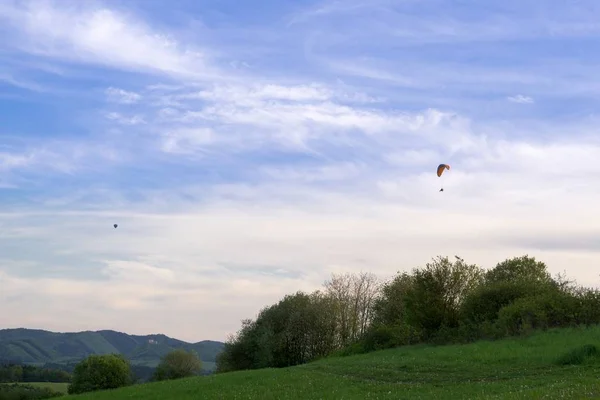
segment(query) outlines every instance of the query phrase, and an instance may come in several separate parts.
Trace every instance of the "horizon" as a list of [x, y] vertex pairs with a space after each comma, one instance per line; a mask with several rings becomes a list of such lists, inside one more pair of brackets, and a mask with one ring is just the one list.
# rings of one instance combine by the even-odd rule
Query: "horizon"
[[[589, 0], [543, 6], [511, 0], [489, 7], [471, 0], [458, 3], [438, 0], [259, 1], [251, 5], [228, 1], [148, 1], [7, 0], [0, 4], [0, 187], [3, 210], [0, 214], [0, 326], [39, 326], [51, 331], [113, 330], [138, 335], [154, 330], [187, 342], [226, 339], [263, 308], [298, 290], [313, 292], [335, 273], [369, 271], [384, 279], [425, 264], [437, 255], [458, 256], [489, 269], [504, 259], [528, 254], [546, 263], [552, 275], [564, 272], [583, 286], [598, 287], [599, 274], [593, 267], [599, 251], [600, 223], [592, 211], [599, 201], [600, 143], [597, 127], [600, 86], [595, 84], [600, 3]], [[441, 162], [452, 166], [439, 179], [434, 172]]]
[[21, 327], [13, 328], [0, 328], [0, 331], [7, 330], [25, 330], [40, 331], [49, 333], [62, 334], [73, 334], [90, 333], [94, 333], [106, 331], [124, 334], [130, 336], [165, 336], [171, 339], [179, 340], [180, 341], [191, 344], [196, 344], [204, 342], [218, 342], [225, 343], [217, 340], [208, 339], [204, 339], [190, 342], [166, 335], [162, 333], [150, 333], [138, 335], [111, 329], [88, 330], [80, 331], [53, 331], [41, 328], [35, 328], [25, 327]]

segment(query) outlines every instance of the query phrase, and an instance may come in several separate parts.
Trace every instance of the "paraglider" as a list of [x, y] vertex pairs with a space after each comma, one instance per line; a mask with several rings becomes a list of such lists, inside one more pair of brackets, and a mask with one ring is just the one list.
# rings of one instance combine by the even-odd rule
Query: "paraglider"
[[[437, 168], [437, 176], [440, 178], [445, 170], [450, 170], [450, 165], [444, 164], [439, 164]], [[444, 191], [443, 186], [442, 187], [439, 191], [442, 192]]]
[[113, 225], [115, 229], [118, 227], [118, 224], [115, 224]]

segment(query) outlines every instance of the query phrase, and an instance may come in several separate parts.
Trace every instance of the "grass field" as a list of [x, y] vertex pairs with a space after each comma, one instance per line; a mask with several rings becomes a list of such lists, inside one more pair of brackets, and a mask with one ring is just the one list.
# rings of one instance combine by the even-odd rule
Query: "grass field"
[[42, 382], [28, 382], [24, 384], [27, 384], [38, 387], [45, 387], [50, 389], [56, 392], [65, 393], [66, 395], [68, 387], [69, 383], [64, 383]]
[[70, 400], [167, 399], [337, 399], [575, 399], [600, 398], [600, 355], [588, 358], [579, 365], [560, 366], [555, 362], [558, 358], [586, 344], [593, 344], [600, 348], [600, 327], [555, 330], [536, 334], [527, 338], [448, 346], [413, 346], [348, 357], [326, 359], [297, 367], [236, 372], [211, 376], [147, 384], [110, 391], [65, 397]]

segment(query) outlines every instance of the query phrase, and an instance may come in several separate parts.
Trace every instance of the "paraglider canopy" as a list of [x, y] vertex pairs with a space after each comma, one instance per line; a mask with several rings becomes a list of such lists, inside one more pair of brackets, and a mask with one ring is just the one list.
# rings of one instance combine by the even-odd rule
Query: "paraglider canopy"
[[116, 228], [119, 226], [116, 224], [113, 225], [115, 229]]
[[[441, 177], [444, 171], [450, 169], [450, 166], [446, 164], [439, 164], [437, 168], [437, 176], [440, 177]], [[444, 191], [443, 187], [438, 191], [442, 192]]]
[[439, 166], [437, 168], [437, 175], [439, 178], [443, 174], [444, 170], [449, 170], [450, 168], [450, 166], [446, 164], [439, 164]]

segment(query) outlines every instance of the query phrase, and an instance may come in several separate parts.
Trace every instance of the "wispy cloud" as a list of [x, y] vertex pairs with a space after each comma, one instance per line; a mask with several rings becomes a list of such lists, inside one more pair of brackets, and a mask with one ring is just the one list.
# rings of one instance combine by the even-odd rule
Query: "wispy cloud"
[[519, 94], [514, 96], [509, 96], [507, 99], [512, 102], [522, 104], [530, 104], [534, 103], [534, 102], [533, 98]]
[[4, 2], [0, 9], [0, 20], [12, 29], [11, 41], [7, 45], [17, 50], [24, 51], [37, 56], [53, 58], [57, 60], [122, 68], [132, 71], [142, 71], [193, 77], [215, 78], [215, 72], [207, 63], [207, 55], [198, 48], [182, 46], [177, 40], [167, 34], [154, 31], [146, 23], [132, 16], [96, 3], [39, 1]]
[[[6, 66], [7, 96], [0, 99], [2, 115], [0, 161], [3, 210], [0, 249], [0, 313], [11, 327], [25, 325], [61, 330], [112, 328], [136, 333], [163, 332], [189, 340], [222, 339], [239, 327], [239, 321], [291, 291], [316, 289], [331, 272], [369, 270], [386, 277], [429, 260], [435, 254], [457, 254], [488, 267], [503, 258], [528, 253], [547, 261], [552, 272], [566, 271], [582, 283], [596, 285], [598, 276], [588, 268], [600, 251], [594, 244], [598, 223], [590, 212], [600, 200], [600, 191], [591, 182], [600, 173], [596, 110], [599, 88], [591, 79], [599, 62], [588, 39], [597, 33], [593, 2], [557, 3], [544, 9], [510, 0], [491, 9], [473, 1], [449, 9], [437, 0], [395, 2], [382, 0], [303, 4], [282, 2], [260, 17], [246, 5], [228, 11], [208, 2], [201, 9], [154, 6], [136, 10], [111, 2], [12, 1], [0, 3], [0, 63]], [[441, 180], [433, 173], [440, 161], [453, 165]], [[536, 107], [507, 107], [507, 101], [532, 105]], [[55, 318], [60, 309], [70, 310], [61, 318]]]
[[139, 94], [132, 92], [126, 91], [122, 89], [110, 87], [106, 90], [106, 94], [109, 100], [119, 103], [126, 104], [130, 104], [135, 103], [139, 101], [141, 97]]

